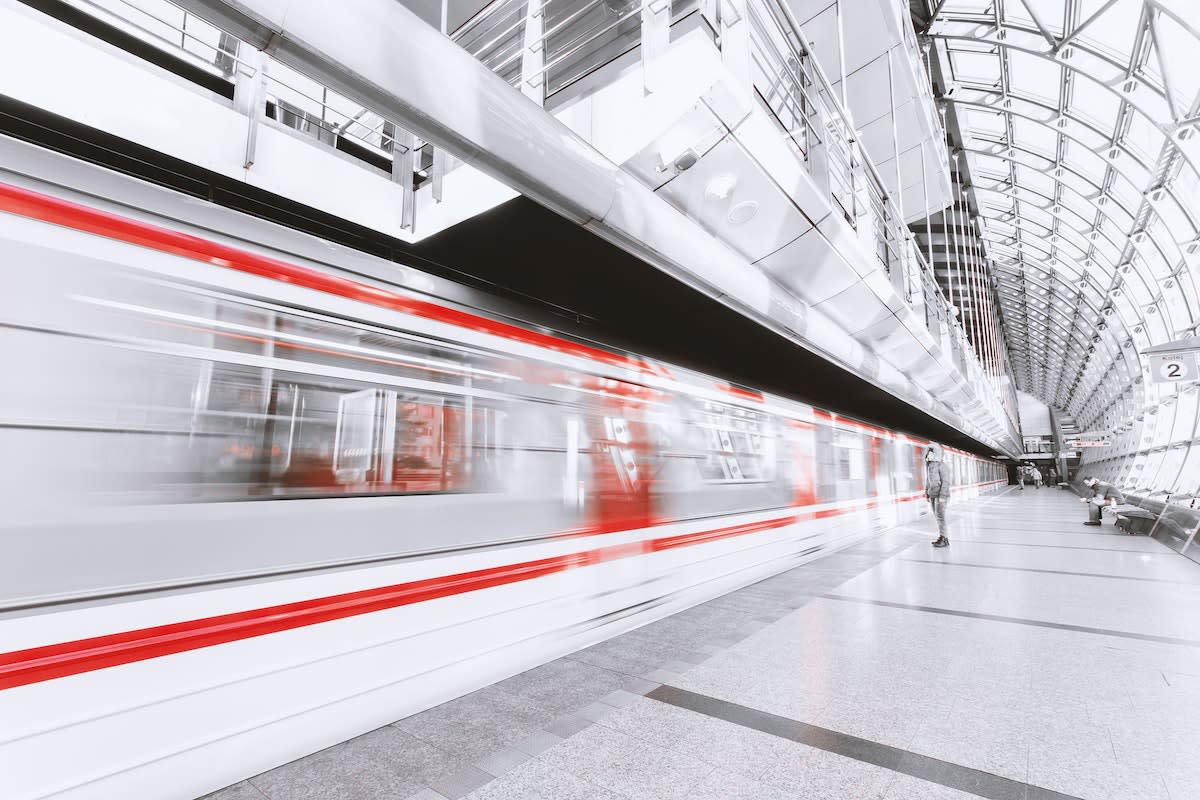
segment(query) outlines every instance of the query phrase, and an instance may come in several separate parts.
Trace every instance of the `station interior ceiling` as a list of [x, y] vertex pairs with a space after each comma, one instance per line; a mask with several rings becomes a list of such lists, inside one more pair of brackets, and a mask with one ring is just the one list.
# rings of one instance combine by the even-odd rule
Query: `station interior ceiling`
[[1200, 227], [1200, 62], [1200, 8], [1191, 0], [914, 0], [909, 4], [916, 28], [927, 36], [932, 77], [949, 136], [955, 180], [977, 225], [966, 231], [936, 220], [912, 226], [938, 243], [977, 235], [985, 249], [1018, 387], [1077, 419], [1085, 429], [1126, 430], [1165, 397], [1140, 354], [1147, 348], [1196, 335], [1200, 316]]

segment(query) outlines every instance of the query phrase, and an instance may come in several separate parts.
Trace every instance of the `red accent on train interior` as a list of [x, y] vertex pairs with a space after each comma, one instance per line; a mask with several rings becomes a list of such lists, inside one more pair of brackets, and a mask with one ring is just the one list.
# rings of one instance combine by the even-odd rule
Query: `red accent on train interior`
[[793, 496], [793, 505], [803, 507], [817, 504], [819, 500], [815, 478], [817, 471], [815, 455], [816, 450], [815, 425], [809, 422], [792, 420], [791, 423], [796, 430], [793, 442], [793, 458], [795, 465], [795, 492]]
[[654, 484], [658, 466], [656, 456], [659, 451], [652, 427], [647, 420], [647, 408], [638, 395], [647, 391], [642, 387], [620, 381], [602, 380], [604, 393], [588, 396], [589, 412], [586, 423], [591, 441], [591, 484], [588, 491], [594, 501], [589, 508], [588, 528], [600, 533], [652, 527], [657, 524]]
[[726, 383], [718, 383], [718, 388], [731, 395], [758, 403], [764, 402], [764, 398], [761, 392], [754, 391]]
[[327, 293], [333, 295], [507, 339], [642, 372], [651, 372], [649, 365], [644, 361], [441, 305], [391, 289], [380, 287], [218, 243], [200, 237], [121, 216], [12, 185], [0, 183], [0, 210], [170, 254]]

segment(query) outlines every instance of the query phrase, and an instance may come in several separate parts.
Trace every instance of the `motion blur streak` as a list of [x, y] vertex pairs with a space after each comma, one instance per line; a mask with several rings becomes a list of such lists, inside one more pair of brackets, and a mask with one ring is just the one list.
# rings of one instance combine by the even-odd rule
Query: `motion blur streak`
[[[138, 187], [138, 220], [122, 209], [131, 179], [106, 173], [103, 191], [84, 198], [61, 185], [17, 175], [0, 179], [0, 255], [6, 291], [0, 295], [0, 508], [0, 642], [0, 764], [9, 797], [154, 797], [167, 770], [180, 797], [202, 794], [828, 552], [922, 513], [922, 440], [695, 372], [515, 324], [514, 310], [485, 295], [226, 210], [205, 207], [200, 227], [195, 202]], [[973, 496], [1002, 480], [998, 465], [965, 453], [949, 451], [958, 495]], [[66, 749], [74, 754], [70, 769], [47, 769]]]

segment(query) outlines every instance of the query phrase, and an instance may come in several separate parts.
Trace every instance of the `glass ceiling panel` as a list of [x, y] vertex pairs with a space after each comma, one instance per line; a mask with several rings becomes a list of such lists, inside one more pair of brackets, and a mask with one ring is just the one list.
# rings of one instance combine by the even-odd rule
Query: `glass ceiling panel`
[[1076, 73], [1073, 86], [1070, 107], [1074, 115], [1092, 123], [1096, 127], [1106, 131], [1111, 131], [1116, 123], [1121, 104], [1118, 96], [1088, 76]]
[[1119, 60], [1128, 60], [1139, 28], [1139, 20], [1142, 12], [1143, 0], [1118, 0], [1106, 9], [1103, 7], [1112, 0], [1080, 0], [1080, 22], [1093, 19], [1079, 36], [1081, 41], [1096, 45], [1101, 50]]
[[1113, 180], [1107, 193], [1115, 200], [1122, 210], [1128, 212], [1129, 209], [1135, 209], [1139, 207], [1142, 199], [1142, 192], [1122, 176], [1118, 175]]
[[1007, 54], [1010, 70], [1010, 89], [1015, 93], [1034, 98], [1054, 106], [1058, 105], [1062, 70], [1060, 66], [1043, 58], [1011, 49]]
[[1167, 194], [1155, 207], [1156, 212], [1162, 218], [1168, 230], [1172, 231], [1175, 237], [1186, 235], [1187, 231], [1191, 230], [1191, 221], [1177, 200], [1175, 194]]
[[[1034, 6], [1042, 22], [1055, 33], [1062, 33], [1064, 13], [1064, 0], [1029, 0], [1030, 4]], [[1004, 3], [1004, 18], [1012, 23], [1029, 27], [1035, 27], [1035, 23], [1024, 3], [1018, 1]]]
[[[1173, 18], [1164, 14], [1158, 19], [1157, 41], [1167, 64], [1185, 64], [1194, 59], [1194, 50], [1198, 42]], [[1172, 88], [1181, 105], [1186, 107], [1200, 92], [1200, 69], [1175, 69], [1171, 73]], [[1191, 19], [1194, 23], [1198, 15], [1196, 0], [1169, 0], [1180, 4], [1180, 16], [1184, 19]], [[1188, 6], [1187, 12], [1182, 9], [1183, 4]]]
[[988, 11], [991, 4], [991, 0], [948, 0], [943, 7], [944, 12], [959, 12], [969, 14], [982, 14]]
[[1020, 145], [1053, 158], [1055, 154], [1059, 136], [1054, 129], [1024, 118], [1015, 118], [1012, 123], [1015, 140]]
[[[947, 102], [956, 107], [963, 147], [976, 151], [967, 162], [994, 273], [1000, 277], [1005, 332], [1021, 367], [1018, 384], [1043, 391], [1043, 398], [1074, 413], [1088, 409], [1085, 426], [1124, 412], [1115, 402], [1141, 409], [1146, 386], [1129, 384], [1122, 376], [1141, 377], [1143, 363], [1137, 349], [1191, 332], [1200, 323], [1196, 282], [1200, 272], [1200, 136], [1200, 96], [1200, 0], [948, 0], [929, 0], [927, 8], [942, 7], [929, 33], [939, 41], [939, 59], [952, 50], [954, 79], [965, 82]], [[1109, 397], [1098, 388], [1115, 377], [1122, 381]], [[994, 110], [979, 111], [964, 104], [983, 104]], [[1047, 328], [1044, 316], [1057, 317]]]
[[965, 124], [967, 129], [972, 135], [982, 137], [993, 142], [1006, 134], [1006, 127], [1004, 115], [971, 108], [965, 112]]
[[1065, 163], [1072, 168], [1095, 187], [1089, 194], [1094, 194], [1096, 189], [1102, 186], [1107, 169], [1107, 163], [1098, 155], [1075, 142], [1067, 144]]
[[1056, 182], [1053, 177], [1043, 172], [1026, 167], [1020, 167], [1017, 171], [1018, 184], [1023, 188], [1027, 188], [1046, 196], [1052, 196]]
[[1085, 225], [1090, 229], [1096, 210], [1094, 204], [1074, 191], [1067, 191], [1062, 194], [1061, 203], [1073, 213], [1074, 225]]
[[955, 77], [959, 81], [971, 82], [990, 86], [999, 81], [1000, 71], [1000, 60], [999, 55], [974, 52], [955, 51], [950, 54]]
[[1152, 163], [1161, 152], [1165, 141], [1165, 137], [1148, 118], [1140, 114], [1134, 114], [1131, 120], [1130, 126], [1124, 141], [1131, 151], [1146, 161]]

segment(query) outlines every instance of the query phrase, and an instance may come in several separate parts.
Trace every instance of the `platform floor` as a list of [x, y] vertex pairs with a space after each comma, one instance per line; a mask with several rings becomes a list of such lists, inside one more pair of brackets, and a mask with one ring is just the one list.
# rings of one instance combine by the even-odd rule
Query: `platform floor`
[[1013, 489], [951, 508], [952, 547], [933, 550], [930, 518], [675, 615], [210, 795], [211, 800], [354, 800], [361, 798], [507, 800], [908, 800], [1083, 798], [1087, 800], [1196, 800], [1200, 792], [1200, 566], [1149, 539], [1081, 525], [1087, 511], [1066, 491]]

